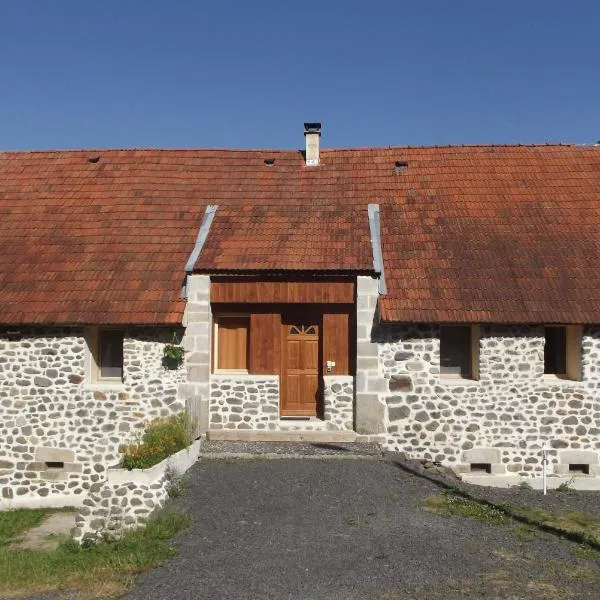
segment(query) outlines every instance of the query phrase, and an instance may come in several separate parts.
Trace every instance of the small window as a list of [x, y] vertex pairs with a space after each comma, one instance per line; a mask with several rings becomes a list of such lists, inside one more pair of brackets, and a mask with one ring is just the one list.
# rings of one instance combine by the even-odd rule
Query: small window
[[99, 330], [98, 357], [98, 373], [99, 379], [117, 379], [122, 380], [123, 370], [123, 332], [118, 330]]
[[545, 341], [544, 348], [544, 374], [569, 379], [577, 380], [581, 378], [581, 329], [576, 326], [546, 326], [544, 330]]
[[249, 343], [249, 331], [250, 319], [248, 315], [220, 315], [215, 318], [215, 337], [214, 368], [215, 372], [223, 371], [248, 372]]
[[442, 377], [452, 378], [473, 379], [477, 379], [478, 363], [478, 332], [476, 327], [466, 326], [444, 326], [440, 328], [440, 373]]
[[566, 327], [545, 327], [545, 334], [544, 359], [544, 374], [566, 375], [566, 358], [567, 354], [566, 345]]

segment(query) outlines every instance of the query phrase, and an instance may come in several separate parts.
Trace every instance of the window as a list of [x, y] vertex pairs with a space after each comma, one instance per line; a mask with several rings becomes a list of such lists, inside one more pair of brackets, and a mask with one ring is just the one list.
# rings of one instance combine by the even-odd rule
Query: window
[[476, 379], [478, 375], [478, 328], [474, 326], [442, 326], [440, 330], [440, 373], [442, 377], [466, 379]]
[[581, 379], [581, 328], [577, 326], [545, 326], [544, 331], [545, 340], [544, 349], [544, 374], [561, 378], [576, 380]]
[[90, 328], [87, 333], [87, 341], [89, 350], [88, 354], [86, 371], [88, 372], [87, 379], [88, 383], [110, 383], [108, 384], [122, 383], [123, 377], [123, 344], [124, 334], [123, 330], [113, 329]]
[[220, 315], [215, 318], [215, 331], [214, 372], [223, 371], [248, 372], [249, 342], [249, 331], [250, 319], [248, 315]]
[[117, 379], [122, 380], [123, 370], [123, 332], [116, 330], [99, 330], [98, 358], [98, 379]]

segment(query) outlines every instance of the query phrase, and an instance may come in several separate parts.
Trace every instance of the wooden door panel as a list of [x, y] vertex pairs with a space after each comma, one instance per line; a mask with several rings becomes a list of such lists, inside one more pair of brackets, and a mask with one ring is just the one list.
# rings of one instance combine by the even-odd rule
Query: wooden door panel
[[281, 416], [316, 416], [319, 403], [320, 384], [319, 329], [318, 324], [311, 322], [284, 324], [282, 330], [282, 356], [281, 389]]
[[302, 376], [298, 374], [288, 374], [286, 389], [287, 395], [286, 410], [293, 412], [298, 410], [301, 404], [302, 392]]
[[293, 339], [287, 341], [286, 356], [286, 367], [288, 371], [293, 370], [302, 370], [302, 352], [301, 341], [297, 339]]
[[308, 370], [317, 373], [319, 364], [318, 339], [307, 339], [302, 341], [302, 350], [301, 359], [302, 369], [306, 371]]

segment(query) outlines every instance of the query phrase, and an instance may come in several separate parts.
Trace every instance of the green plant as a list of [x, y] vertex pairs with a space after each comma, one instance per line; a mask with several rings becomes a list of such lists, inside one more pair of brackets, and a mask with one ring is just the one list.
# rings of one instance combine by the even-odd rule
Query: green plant
[[189, 486], [189, 478], [184, 474], [180, 473], [169, 467], [165, 471], [165, 477], [167, 481], [166, 491], [170, 498], [176, 498], [182, 495], [182, 494]]
[[574, 482], [573, 478], [571, 478], [571, 479], [567, 481], [563, 481], [556, 489], [558, 492], [570, 494], [575, 493], [576, 491], [573, 486]]
[[169, 417], [156, 419], [150, 422], [138, 442], [125, 446], [122, 451], [121, 467], [128, 469], [145, 469], [157, 464], [169, 456], [187, 447], [193, 440], [193, 424], [185, 411]]
[[519, 483], [513, 486], [512, 487], [519, 490], [524, 491], [532, 490], [533, 488], [529, 482], [525, 480], [521, 480]]
[[185, 351], [181, 345], [181, 339], [174, 330], [172, 337], [171, 342], [165, 345], [163, 351], [163, 364], [168, 367], [180, 366], [184, 358]]

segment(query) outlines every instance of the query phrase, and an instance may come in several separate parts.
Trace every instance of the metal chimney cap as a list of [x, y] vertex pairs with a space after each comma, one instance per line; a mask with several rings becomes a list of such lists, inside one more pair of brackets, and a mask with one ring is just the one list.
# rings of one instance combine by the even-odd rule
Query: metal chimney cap
[[305, 135], [309, 134], [316, 134], [320, 135], [321, 133], [321, 122], [305, 122], [304, 125]]

